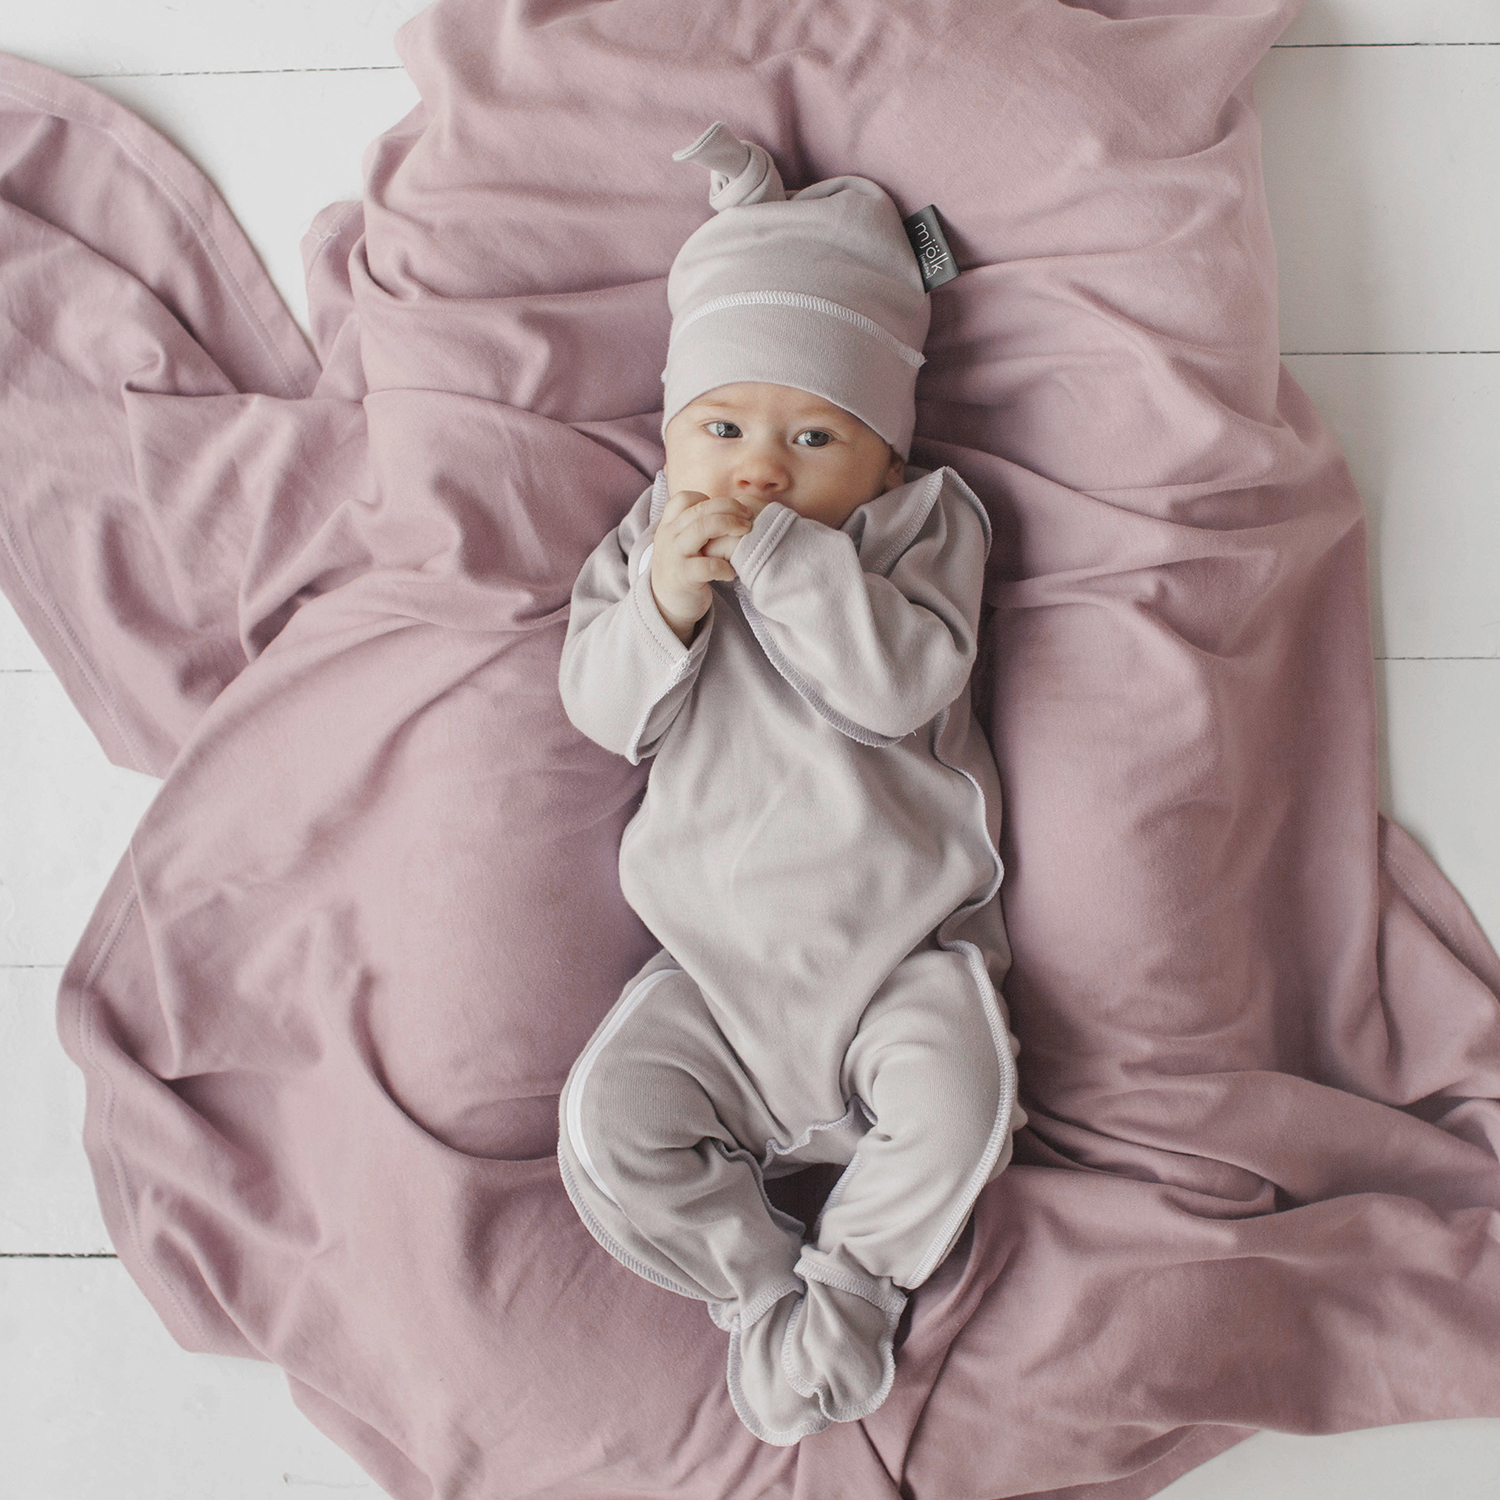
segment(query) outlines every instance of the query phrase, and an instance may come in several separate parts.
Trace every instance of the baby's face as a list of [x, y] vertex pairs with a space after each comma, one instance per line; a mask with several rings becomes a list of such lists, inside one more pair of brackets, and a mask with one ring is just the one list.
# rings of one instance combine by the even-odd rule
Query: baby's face
[[799, 514], [837, 529], [858, 506], [903, 483], [904, 465], [885, 440], [845, 409], [804, 391], [778, 384], [743, 382], [719, 386], [694, 400], [672, 417], [665, 430], [665, 473], [669, 493], [687, 490], [740, 500], [755, 515], [770, 501], [780, 502]]

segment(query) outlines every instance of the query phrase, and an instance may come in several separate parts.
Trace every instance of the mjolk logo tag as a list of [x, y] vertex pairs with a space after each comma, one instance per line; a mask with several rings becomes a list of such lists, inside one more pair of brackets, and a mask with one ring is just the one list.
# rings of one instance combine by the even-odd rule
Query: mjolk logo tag
[[902, 221], [903, 225], [917, 259], [926, 293], [952, 280], [960, 274], [939, 223], [935, 206], [930, 205]]

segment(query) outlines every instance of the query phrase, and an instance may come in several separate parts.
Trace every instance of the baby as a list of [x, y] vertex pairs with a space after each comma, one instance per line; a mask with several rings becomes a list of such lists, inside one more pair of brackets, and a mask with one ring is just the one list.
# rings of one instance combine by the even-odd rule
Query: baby
[[[1007, 1164], [1016, 1126], [1014, 1049], [999, 988], [1010, 959], [998, 904], [999, 777], [969, 697], [990, 525], [979, 501], [954, 471], [908, 468], [916, 374], [931, 312], [896, 205], [870, 180], [839, 176], [787, 197], [769, 156], [716, 124], [676, 157], [710, 167], [715, 215], [686, 241], [667, 282], [673, 325], [664, 379], [664, 470], [586, 562], [575, 584], [559, 686], [573, 724], [632, 763], [654, 756], [644, 799], [622, 836], [619, 864], [623, 894], [664, 947], [627, 985], [572, 1068], [560, 1102], [559, 1166], [572, 1202], [593, 1236], [626, 1267], [666, 1288], [701, 1301], [730, 1338], [727, 1385], [736, 1412], [755, 1436], [777, 1446], [876, 1411], [892, 1387], [894, 1333], [906, 1299], [940, 1264], [965, 1226], [978, 1191]], [[817, 1162], [847, 1164], [811, 1230], [770, 1203], [764, 1180]]]

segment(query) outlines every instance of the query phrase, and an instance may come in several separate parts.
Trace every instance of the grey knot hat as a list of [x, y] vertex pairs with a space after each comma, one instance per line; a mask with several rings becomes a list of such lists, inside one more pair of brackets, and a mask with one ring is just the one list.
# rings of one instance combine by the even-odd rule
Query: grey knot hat
[[787, 199], [776, 165], [762, 147], [742, 141], [718, 121], [673, 159], [705, 166], [711, 173], [709, 202], [716, 214], [690, 235], [674, 260], [666, 288], [673, 319], [665, 371], [663, 428], [691, 400], [719, 386], [740, 381], [773, 383], [805, 390], [852, 412], [907, 458], [915, 423], [914, 389], [931, 308], [917, 261], [894, 201], [875, 183], [860, 176], [840, 176], [808, 186]]

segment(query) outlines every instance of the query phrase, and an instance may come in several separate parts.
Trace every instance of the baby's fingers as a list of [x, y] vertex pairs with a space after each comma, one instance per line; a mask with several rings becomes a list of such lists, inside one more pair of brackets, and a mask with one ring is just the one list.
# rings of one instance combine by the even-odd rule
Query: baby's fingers
[[685, 553], [700, 553], [714, 538], [731, 537], [736, 541], [751, 530], [751, 521], [731, 512], [704, 508], [684, 517], [673, 539], [673, 545]]
[[681, 513], [708, 500], [706, 493], [689, 490], [679, 490], [670, 494], [659, 521], [659, 527], [676, 520]]
[[729, 559], [742, 539], [741, 533], [713, 538], [701, 550], [701, 556]]
[[683, 564], [685, 577], [696, 585], [717, 580], [730, 580], [736, 576], [733, 568], [730, 563], [718, 557], [698, 555], [685, 559]]

